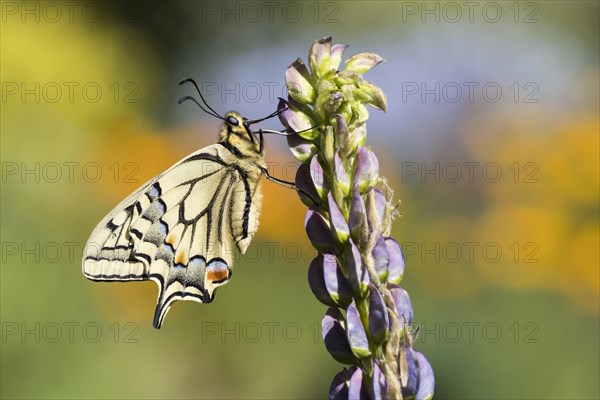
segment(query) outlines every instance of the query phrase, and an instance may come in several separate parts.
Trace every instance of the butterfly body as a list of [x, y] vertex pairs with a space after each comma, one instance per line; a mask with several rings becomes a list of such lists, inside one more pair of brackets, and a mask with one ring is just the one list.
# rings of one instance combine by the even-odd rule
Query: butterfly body
[[224, 122], [219, 135], [219, 142], [199, 150], [180, 161], [142, 186], [123, 201], [101, 221], [92, 233], [83, 253], [83, 274], [93, 281], [108, 281], [154, 280], [160, 288], [153, 325], [159, 329], [172, 303], [177, 300], [190, 300], [203, 303], [212, 302], [216, 288], [227, 283], [232, 274], [232, 263], [236, 249], [244, 254], [258, 227], [258, 219], [262, 202], [260, 179], [266, 172], [262, 134], [258, 136], [250, 130], [248, 122], [237, 113], [229, 112], [222, 118]]

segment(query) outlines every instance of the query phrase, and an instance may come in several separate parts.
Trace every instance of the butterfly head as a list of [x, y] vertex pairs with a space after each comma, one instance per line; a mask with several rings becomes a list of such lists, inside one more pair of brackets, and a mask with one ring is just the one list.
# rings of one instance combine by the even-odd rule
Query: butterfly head
[[234, 111], [231, 111], [226, 113], [223, 117], [224, 122], [219, 135], [220, 142], [225, 142], [234, 147], [245, 156], [256, 155], [261, 155], [263, 152], [263, 147], [260, 138], [255, 135], [250, 128], [251, 121], [243, 117], [238, 113]]
[[[192, 101], [201, 109], [206, 113], [223, 121], [223, 124], [219, 135], [220, 143], [224, 144], [237, 155], [244, 158], [253, 157], [259, 159], [264, 156], [263, 136], [261, 135], [266, 131], [261, 129], [257, 135], [251, 130], [250, 126], [274, 117], [279, 114], [281, 110], [274, 112], [263, 118], [251, 120], [243, 117], [237, 112], [231, 111], [222, 116], [218, 113], [208, 104], [203, 96], [197, 83], [192, 78], [188, 78], [181, 81], [179, 85], [189, 82], [193, 84], [204, 106], [194, 98], [190, 96], [184, 96], [179, 101], [180, 104], [188, 100]], [[274, 130], [270, 133], [277, 133]]]

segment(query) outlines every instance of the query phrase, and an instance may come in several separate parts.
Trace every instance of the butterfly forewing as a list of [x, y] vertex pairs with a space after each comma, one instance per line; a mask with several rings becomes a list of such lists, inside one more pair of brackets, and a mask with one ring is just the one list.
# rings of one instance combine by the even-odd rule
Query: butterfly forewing
[[212, 300], [216, 287], [225, 284], [231, 276], [234, 247], [244, 253], [257, 228], [261, 201], [259, 182], [262, 171], [256, 164], [245, 162], [220, 143], [195, 152], [145, 184], [116, 207], [94, 230], [84, 250], [83, 274], [91, 280], [108, 281], [153, 280], [159, 285], [159, 293], [154, 319], [154, 327], [159, 328], [171, 304], [176, 300], [191, 300], [204, 303]]

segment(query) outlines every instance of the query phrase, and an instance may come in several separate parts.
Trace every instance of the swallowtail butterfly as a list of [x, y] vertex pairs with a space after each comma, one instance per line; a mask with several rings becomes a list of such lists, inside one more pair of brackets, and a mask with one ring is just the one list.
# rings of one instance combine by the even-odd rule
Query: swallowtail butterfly
[[155, 328], [160, 328], [171, 305], [178, 300], [188, 300], [204, 303], [212, 302], [217, 288], [227, 283], [231, 277], [234, 247], [244, 254], [257, 230], [261, 203], [260, 179], [263, 175], [270, 180], [295, 188], [292, 184], [270, 176], [264, 158], [263, 133], [286, 134], [279, 131], [264, 130], [252, 131], [250, 125], [277, 116], [277, 112], [258, 120], [247, 120], [234, 111], [221, 116], [208, 105], [195, 82], [190, 78], [180, 83], [192, 82], [208, 110], [192, 97], [186, 96], [179, 101], [192, 100], [205, 112], [223, 121], [218, 143], [198, 150], [144, 184], [113, 209], [94, 229], [83, 251], [83, 274], [89, 279], [96, 281], [138, 281], [151, 280], [157, 283], [159, 291], [153, 322]]

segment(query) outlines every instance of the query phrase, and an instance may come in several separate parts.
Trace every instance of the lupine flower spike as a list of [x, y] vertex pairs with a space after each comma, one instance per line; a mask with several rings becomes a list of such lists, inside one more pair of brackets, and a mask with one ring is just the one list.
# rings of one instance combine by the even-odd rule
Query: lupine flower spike
[[331, 36], [314, 42], [308, 56], [308, 66], [298, 58], [284, 73], [289, 97], [279, 103], [280, 119], [289, 132], [303, 132], [288, 136], [288, 144], [294, 156], [304, 164], [297, 171], [296, 182], [302, 200], [309, 208], [304, 222], [308, 237], [319, 254], [311, 263], [308, 274], [309, 284], [317, 299], [328, 307], [322, 322], [323, 339], [326, 348], [336, 361], [349, 365], [332, 378], [329, 399], [431, 399], [434, 391], [434, 378], [432, 368], [424, 356], [413, 348], [413, 311], [409, 295], [400, 285], [404, 272], [404, 259], [400, 245], [390, 235], [392, 222], [396, 213], [391, 191], [385, 179], [379, 175], [379, 162], [373, 151], [366, 146], [366, 124], [369, 114], [366, 105], [385, 111], [387, 100], [382, 89], [363, 79], [363, 74], [383, 61], [380, 56], [370, 53], [359, 53], [346, 60], [344, 68], [340, 68], [345, 45], [331, 45]]

